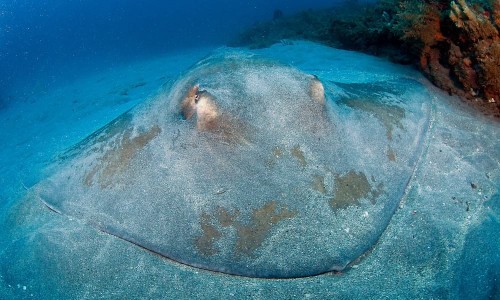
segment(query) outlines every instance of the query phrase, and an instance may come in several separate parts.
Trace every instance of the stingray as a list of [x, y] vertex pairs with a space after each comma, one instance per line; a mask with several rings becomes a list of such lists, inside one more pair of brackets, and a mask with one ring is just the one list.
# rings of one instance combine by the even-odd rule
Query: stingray
[[52, 211], [79, 219], [100, 230], [164, 257], [197, 268], [249, 277], [276, 278], [296, 278], [343, 270], [357, 261], [372, 249], [389, 223], [405, 192], [419, 159], [429, 123], [430, 103], [412, 89], [420, 85], [412, 80], [363, 84], [348, 84], [325, 80], [292, 67], [250, 54], [226, 51], [213, 54], [195, 65], [175, 82], [162, 89], [156, 96], [125, 113], [67, 151], [54, 162], [52, 175], [37, 186], [39, 197]]

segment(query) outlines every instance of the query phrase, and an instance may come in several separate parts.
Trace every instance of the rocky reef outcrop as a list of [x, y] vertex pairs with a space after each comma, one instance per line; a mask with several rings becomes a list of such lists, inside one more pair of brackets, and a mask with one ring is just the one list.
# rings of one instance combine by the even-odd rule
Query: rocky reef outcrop
[[500, 41], [499, 28], [500, 3], [497, 1], [490, 4], [471, 1], [458, 0], [456, 1], [431, 1], [414, 4], [409, 1], [405, 1], [402, 6], [406, 11], [401, 10], [394, 18], [408, 22], [399, 25], [400, 36], [406, 43], [414, 45], [414, 52], [418, 57], [418, 64], [421, 69], [436, 85], [452, 94], [456, 94], [468, 99], [481, 110], [499, 117], [500, 103]]
[[500, 0], [380, 0], [373, 5], [359, 4], [355, 1], [346, 1], [346, 5], [318, 11], [308, 11], [290, 16], [281, 16], [269, 22], [257, 24], [243, 33], [233, 41], [233, 45], [260, 48], [288, 39], [308, 39], [341, 48], [360, 51], [375, 55], [387, 57], [393, 61], [405, 64], [414, 64], [437, 86], [451, 94], [458, 95], [486, 114], [500, 118]]

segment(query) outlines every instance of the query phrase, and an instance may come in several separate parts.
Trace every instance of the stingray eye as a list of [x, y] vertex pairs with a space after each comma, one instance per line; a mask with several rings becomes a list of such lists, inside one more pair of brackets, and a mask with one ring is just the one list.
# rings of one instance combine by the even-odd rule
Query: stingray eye
[[198, 103], [200, 98], [200, 96], [198, 93], [196, 94], [194, 99], [195, 103]]

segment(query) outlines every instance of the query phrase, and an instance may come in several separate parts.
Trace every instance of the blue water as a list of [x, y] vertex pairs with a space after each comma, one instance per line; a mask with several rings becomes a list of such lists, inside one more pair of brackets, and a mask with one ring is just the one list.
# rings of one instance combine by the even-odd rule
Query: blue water
[[9, 95], [18, 92], [35, 79], [44, 84], [52, 84], [78, 75], [73, 70], [88, 71], [99, 70], [135, 58], [164, 53], [173, 50], [206, 45], [222, 45], [244, 28], [258, 21], [270, 20], [275, 9], [281, 9], [285, 15], [306, 9], [328, 7], [342, 2], [342, 0], [319, 0], [303, 1], [263, 0], [241, 1], [222, 0], [212, 1], [167, 1], [155, 0], [147, 1], [119, 0], [99, 1], [95, 0], [23, 1], [8, 0], [0, 2], [0, 102], [8, 102]]

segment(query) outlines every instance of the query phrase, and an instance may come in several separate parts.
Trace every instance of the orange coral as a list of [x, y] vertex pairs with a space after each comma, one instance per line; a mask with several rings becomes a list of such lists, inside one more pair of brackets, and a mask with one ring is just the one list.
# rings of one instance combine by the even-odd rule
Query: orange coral
[[452, 21], [456, 31], [460, 33], [460, 38], [457, 42], [459, 45], [462, 56], [469, 56], [471, 61], [475, 61], [475, 64], [453, 64], [455, 73], [460, 81], [466, 89], [466, 92], [469, 92], [468, 96], [476, 96], [475, 92], [467, 90], [467, 88], [476, 86], [475, 82], [472, 82], [477, 79], [479, 94], [491, 102], [500, 99], [500, 39], [499, 32], [494, 23], [498, 25], [499, 21], [500, 5], [496, 0], [494, 4], [494, 21], [487, 15], [481, 13], [469, 7], [464, 0], [457, 0], [457, 2], [452, 2], [449, 18]]
[[403, 21], [402, 25], [403, 31], [402, 38], [409, 42], [419, 45], [418, 51], [420, 67], [436, 85], [454, 94], [458, 94], [471, 99], [484, 98], [482, 104], [490, 112], [500, 116], [500, 49], [500, 1], [493, 1], [491, 11], [478, 4], [474, 7], [468, 5], [465, 0], [450, 1], [449, 10], [444, 10], [440, 7], [438, 2], [430, 2], [405, 0], [400, 2], [398, 18]]

